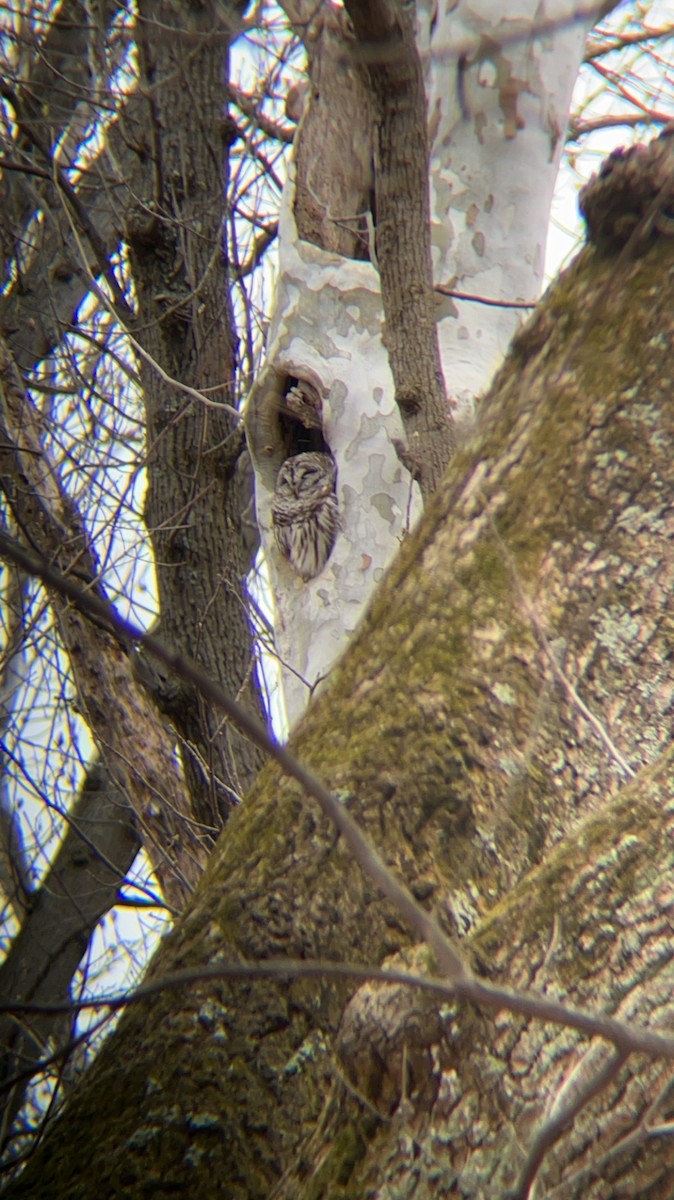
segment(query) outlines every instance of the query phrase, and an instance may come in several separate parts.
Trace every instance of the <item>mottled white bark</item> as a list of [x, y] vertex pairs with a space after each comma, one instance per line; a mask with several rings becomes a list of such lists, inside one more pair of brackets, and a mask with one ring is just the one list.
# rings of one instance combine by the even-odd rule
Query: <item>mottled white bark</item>
[[353, 633], [367, 601], [407, 531], [421, 513], [420, 491], [399, 459], [394, 442], [403, 440], [404, 434], [382, 336], [382, 313], [377, 270], [370, 263], [342, 258], [299, 239], [293, 214], [294, 184], [291, 169], [283, 200], [279, 230], [280, 260], [276, 300], [269, 338], [267, 359], [279, 373], [313, 382], [322, 399], [323, 433], [338, 467], [337, 487], [341, 527], [333, 553], [322, 573], [306, 584], [280, 554], [274, 542], [270, 513], [276, 475], [282, 456], [273, 441], [265, 442], [265, 404], [273, 408], [274, 394], [269, 402], [268, 378], [263, 375], [252, 395], [248, 423], [256, 471], [257, 516], [275, 598], [277, 649], [283, 664], [284, 697], [289, 724], [293, 725], [305, 709], [314, 686], [326, 675]]
[[[589, 22], [565, 21], [551, 0], [511, 0], [506, 7], [491, 0], [464, 0], [458, 5], [419, 4], [418, 41], [425, 66], [431, 151], [430, 176], [435, 286], [439, 285], [492, 301], [535, 304], [541, 292], [550, 206], [562, 152], [573, 87], [581, 64]], [[439, 306], [441, 351], [448, 393], [461, 407], [470, 407], [490, 381], [523, 317], [523, 310], [442, 296]]]
[[[291, 170], [283, 202], [279, 231], [280, 271], [267, 355], [268, 368], [252, 390], [247, 423], [256, 467], [258, 517], [275, 599], [277, 649], [282, 660], [286, 708], [290, 727], [301, 716], [314, 688], [342, 652], [374, 590], [421, 509], [420, 493], [398, 454], [405, 439], [382, 335], [384, 327], [375, 252], [370, 263], [345, 259], [298, 238], [294, 215], [294, 178]], [[418, 6], [418, 43], [425, 65], [431, 147], [430, 181], [435, 285], [506, 304], [502, 307], [438, 295], [440, 342], [447, 392], [460, 414], [468, 413], [492, 376], [527, 311], [516, 305], [534, 304], [541, 290], [548, 217], [572, 91], [582, 57], [586, 26], [577, 21], [552, 26], [545, 6], [529, 0], [509, 4], [507, 17], [492, 0]], [[275, 415], [288, 378], [304, 378], [315, 386], [322, 400], [323, 435], [337, 463], [342, 529], [330, 561], [321, 575], [306, 585], [281, 557], [274, 544], [269, 511], [276, 473], [287, 452], [280, 443]], [[333, 213], [334, 219], [356, 214]]]

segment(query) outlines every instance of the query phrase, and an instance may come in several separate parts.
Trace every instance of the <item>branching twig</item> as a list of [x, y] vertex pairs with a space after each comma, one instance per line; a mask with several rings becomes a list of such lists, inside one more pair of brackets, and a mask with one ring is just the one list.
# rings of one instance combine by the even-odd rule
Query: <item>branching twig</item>
[[296, 131], [295, 126], [283, 126], [276, 121], [270, 118], [263, 112], [259, 103], [234, 84], [230, 82], [228, 89], [230, 99], [236, 106], [266, 137], [288, 144], [292, 144]]
[[612, 1043], [624, 1059], [633, 1052], [674, 1062], [674, 1039], [639, 1025], [630, 1025], [615, 1018], [591, 1013], [541, 995], [514, 991], [467, 977], [452, 982], [442, 978], [358, 964], [319, 960], [268, 959], [258, 962], [236, 962], [190, 968], [147, 981], [130, 993], [109, 995], [61, 1005], [5, 1001], [0, 1002], [0, 1013], [32, 1014], [103, 1008], [118, 1009], [151, 997], [165, 990], [192, 986], [196, 983], [223, 979], [314, 978], [373, 980], [381, 983], [402, 984], [436, 994], [443, 1000], [460, 998], [491, 1010], [506, 1010], [528, 1018], [537, 1019], [573, 1029], [589, 1037], [598, 1037]]
[[[203, 393], [169, 375], [133, 335], [121, 319], [118, 308], [113, 305], [92, 275], [88, 272], [89, 276], [87, 282], [92, 293], [103, 307], [118, 321], [123, 332], [136, 353], [154, 370], [165, 383], [200, 403], [208, 407], [224, 410], [237, 419], [241, 421], [241, 412], [225, 402], [212, 400]], [[77, 229], [71, 219], [71, 231], [78, 247], [82, 260], [86, 268], [86, 259]]]

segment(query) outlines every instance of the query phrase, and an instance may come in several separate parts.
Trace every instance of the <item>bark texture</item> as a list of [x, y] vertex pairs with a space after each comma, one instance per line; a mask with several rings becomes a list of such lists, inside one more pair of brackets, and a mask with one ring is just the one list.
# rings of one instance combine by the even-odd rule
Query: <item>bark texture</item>
[[358, 40], [357, 60], [361, 60], [372, 88], [375, 111], [375, 198], [376, 246], [386, 324], [384, 335], [395, 385], [395, 393], [405, 427], [408, 445], [425, 500], [434, 492], [454, 450], [454, 437], [442, 369], [436, 322], [431, 256], [428, 127], [424, 82], [411, 13], [389, 0], [346, 0]]
[[[159, 567], [164, 628], [257, 710], [252, 687], [252, 637], [242, 599], [248, 563], [239, 517], [252, 494], [240, 495], [243, 438], [231, 413], [182, 404], [159, 371], [231, 402], [233, 342], [227, 287], [223, 218], [230, 134], [222, 107], [230, 24], [222, 20], [222, 8], [144, 6], [138, 18], [142, 32], [154, 46], [152, 82], [145, 76], [117, 114], [110, 87], [136, 29], [114, 19], [118, 6], [65, 1], [45, 32], [26, 17], [8, 44], [1, 91], [17, 120], [3, 128], [3, 202], [0, 213], [3, 291], [0, 299], [2, 399], [0, 483], [24, 542], [101, 594], [101, 563], [84, 506], [90, 498], [83, 483], [92, 461], [106, 461], [109, 430], [117, 430], [114, 402], [91, 433], [92, 456], [74, 446], [65, 472], [58, 472], [45, 445], [59, 451], [60, 391], [99, 383], [112, 402], [106, 333], [83, 370], [63, 341], [75, 329], [90, 334], [78, 321], [78, 306], [102, 277], [109, 283], [117, 316], [158, 364], [156, 375], [142, 358], [149, 419], [150, 520]], [[31, 911], [3, 968], [2, 985], [12, 996], [60, 1003], [106, 900], [115, 903], [119, 871], [127, 868], [141, 836], [169, 905], [179, 911], [205, 864], [207, 849], [237, 796], [249, 785], [260, 759], [188, 691], [166, 680], [149, 677], [139, 656], [54, 597], [54, 610], [74, 677], [77, 700], [114, 782], [134, 815], [133, 830], [102, 819], [95, 841], [106, 883], [90, 878], [91, 861], [67, 839], [44, 891], [31, 896]], [[46, 1017], [20, 1034], [5, 1020], [6, 1077], [29, 1069], [52, 1030], [64, 1028]], [[136, 321], [110, 265], [126, 226], [137, 231], [141, 247], [137, 286], [142, 319]], [[98, 156], [85, 163], [75, 185], [68, 170], [78, 160], [86, 127], [105, 119], [109, 120]], [[176, 765], [175, 739], [167, 714], [181, 739], [190, 791]], [[44, 392], [41, 406], [27, 390], [37, 377]], [[79, 508], [71, 501], [73, 490], [84, 497]], [[172, 420], [161, 419], [173, 402]]]
[[301, 124], [295, 142], [296, 186], [294, 213], [299, 237], [326, 251], [350, 258], [369, 261], [373, 247], [374, 230], [372, 219], [374, 180], [373, 102], [367, 82], [353, 63], [349, 53], [350, 41], [344, 12], [327, 6], [316, 7], [304, 1], [300, 3], [285, 3], [283, 7], [306, 48], [308, 56], [308, 80], [303, 84]]
[[[406, 543], [341, 668], [296, 733], [295, 750], [348, 804], [391, 866], [448, 926], [459, 927], [478, 972], [652, 1024], [664, 1021], [674, 980], [671, 948], [672, 632], [669, 597], [674, 566], [672, 365], [674, 240], [661, 238], [638, 258], [583, 251], [519, 339], [484, 405], [477, 438], [456, 458], [414, 537]], [[500, 1013], [497, 1020], [451, 1004], [432, 1012], [382, 997], [379, 1052], [368, 1060], [368, 1025], [377, 997], [357, 996], [346, 982], [270, 981], [262, 984], [198, 983], [130, 1009], [64, 1113], [8, 1196], [88, 1197], [93, 1192], [137, 1197], [173, 1188], [200, 1197], [356, 1197], [386, 1193], [499, 1200], [516, 1181], [535, 1128], [571, 1072], [584, 1079], [596, 1054], [573, 1033]], [[270, 765], [231, 822], [187, 913], [153, 962], [154, 978], [181, 967], [283, 955], [375, 963], [409, 950], [400, 919], [353, 869], [345, 849], [297, 788]], [[545, 1183], [569, 1197], [663, 1197], [674, 1166], [674, 1142], [649, 1133], [649, 1104], [666, 1093], [662, 1065], [631, 1061], [544, 1162]], [[639, 1154], [623, 1150], [626, 1131], [634, 1134]]]

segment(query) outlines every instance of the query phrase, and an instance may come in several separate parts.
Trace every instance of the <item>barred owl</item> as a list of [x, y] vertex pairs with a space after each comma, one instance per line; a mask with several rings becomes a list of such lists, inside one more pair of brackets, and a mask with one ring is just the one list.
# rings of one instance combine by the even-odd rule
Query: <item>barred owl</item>
[[271, 512], [276, 542], [281, 552], [305, 581], [319, 574], [330, 556], [339, 526], [338, 504], [335, 492], [336, 472], [335, 464], [329, 453], [305, 452], [286, 459], [278, 473]]

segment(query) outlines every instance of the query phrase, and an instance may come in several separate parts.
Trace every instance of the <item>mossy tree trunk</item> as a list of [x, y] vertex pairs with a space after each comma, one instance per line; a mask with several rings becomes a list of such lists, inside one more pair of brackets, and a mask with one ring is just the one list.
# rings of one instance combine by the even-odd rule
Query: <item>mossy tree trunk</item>
[[[474, 440], [457, 455], [414, 536], [408, 539], [343, 663], [295, 733], [293, 749], [338, 793], [394, 870], [447, 927], [456, 926], [477, 974], [650, 1025], [666, 1020], [674, 981], [671, 938], [674, 867], [671, 710], [674, 680], [672, 617], [674, 444], [672, 333], [674, 326], [674, 241], [661, 238], [640, 256], [584, 250], [517, 341], [485, 401]], [[457, 1196], [499, 1200], [514, 1186], [538, 1125], [563, 1098], [565, 1080], [586, 1080], [601, 1051], [567, 1029], [450, 1004], [421, 1020], [414, 997], [396, 1031], [379, 1026], [376, 1053], [342, 1021], [352, 982], [273, 979], [263, 982], [204, 981], [160, 993], [130, 1009], [9, 1196], [163, 1195], [270, 1197]], [[355, 868], [343, 843], [296, 786], [270, 764], [232, 819], [188, 910], [154, 960], [152, 979], [188, 967], [283, 956], [377, 964], [410, 946], [401, 919]], [[648, 1132], [667, 1120], [666, 1063], [631, 1058], [542, 1163], [542, 1192], [567, 1197], [664, 1197], [674, 1169], [674, 1140]], [[403, 1089], [400, 1035], [413, 1068]]]

